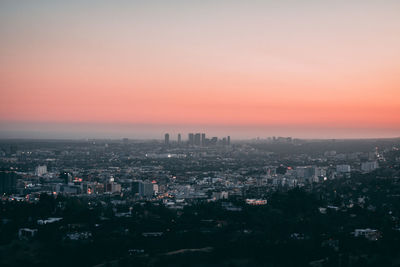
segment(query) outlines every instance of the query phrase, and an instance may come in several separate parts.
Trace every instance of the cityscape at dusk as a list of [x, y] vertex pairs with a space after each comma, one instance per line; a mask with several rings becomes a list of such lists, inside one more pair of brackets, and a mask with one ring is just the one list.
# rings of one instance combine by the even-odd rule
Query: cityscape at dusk
[[[264, 135], [280, 135], [316, 138], [397, 137], [400, 129], [400, 53], [400, 33], [399, 2], [395, 0], [381, 1], [277, 1], [121, 1], [114, 2], [101, 1], [55, 1], [2, 1], [0, 11], [0, 34], [2, 38], [0, 49], [0, 136], [7, 138], [17, 136], [25, 138], [33, 137], [62, 138], [118, 137], [157, 138], [162, 131], [180, 131], [184, 127], [199, 130], [222, 132], [228, 127], [231, 135], [240, 138], [252, 138]], [[108, 130], [115, 127], [122, 134]]]
[[145, 0], [36, 0], [0, 0], [0, 267], [7, 267], [159, 267], [400, 267], [400, 1], [396, 0], [296, 0]]

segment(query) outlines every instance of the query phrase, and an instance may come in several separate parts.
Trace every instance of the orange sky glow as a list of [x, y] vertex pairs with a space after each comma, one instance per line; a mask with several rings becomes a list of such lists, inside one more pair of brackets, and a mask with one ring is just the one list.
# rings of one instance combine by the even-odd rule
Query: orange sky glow
[[[5, 1], [0, 4], [0, 109], [0, 136], [7, 137], [11, 132], [32, 130], [32, 125], [50, 125], [87, 124], [122, 125], [161, 125], [157, 129], [139, 130], [140, 135], [124, 131], [124, 135], [144, 137], [148, 130], [161, 137], [162, 131], [177, 131], [200, 125], [198, 131], [227, 127], [226, 133], [243, 137], [278, 134], [289, 136], [330, 138], [337, 137], [400, 137], [400, 5], [399, 1], [333, 1], [329, 4], [321, 1], [283, 1], [170, 1], [120, 1], [119, 5], [101, 1], [94, 7], [85, 1]], [[90, 126], [82, 137], [90, 137]]]

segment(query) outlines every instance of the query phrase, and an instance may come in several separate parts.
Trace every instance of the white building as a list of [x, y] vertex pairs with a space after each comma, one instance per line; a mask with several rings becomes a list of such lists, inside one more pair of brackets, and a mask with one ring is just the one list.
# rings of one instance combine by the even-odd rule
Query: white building
[[156, 193], [156, 196], [159, 192], [159, 187], [157, 183], [153, 183], [153, 191], [155, 195]]
[[42, 166], [40, 165], [36, 167], [35, 171], [35, 175], [40, 176], [41, 176], [47, 173], [47, 166], [45, 165]]

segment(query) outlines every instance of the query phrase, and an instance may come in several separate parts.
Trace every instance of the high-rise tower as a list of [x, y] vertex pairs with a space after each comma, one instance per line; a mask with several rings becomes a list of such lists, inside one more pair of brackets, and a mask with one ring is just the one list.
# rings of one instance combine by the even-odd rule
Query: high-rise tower
[[196, 146], [200, 146], [201, 142], [201, 135], [200, 133], [196, 133], [194, 137], [194, 143]]
[[177, 139], [178, 145], [180, 145], [182, 141], [181, 139], [181, 135], [179, 132], [178, 135]]
[[164, 139], [165, 145], [169, 145], [169, 135], [167, 132], [165, 135], [165, 141]]
[[193, 133], [189, 133], [188, 136], [188, 141], [189, 145], [194, 145], [194, 134]]

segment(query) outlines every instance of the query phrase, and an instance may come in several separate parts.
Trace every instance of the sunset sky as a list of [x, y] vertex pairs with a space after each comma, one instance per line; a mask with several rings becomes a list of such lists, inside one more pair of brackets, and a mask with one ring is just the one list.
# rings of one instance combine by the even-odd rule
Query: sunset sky
[[400, 137], [400, 0], [381, 0], [313, 1], [309, 0], [251, 1], [189, 1], [72, 1], [11, 1], [2, 0], [0, 6], [0, 137], [64, 138], [121, 137], [144, 138], [162, 138], [164, 132], [173, 133], [195, 131], [232, 136], [237, 138], [262, 137], [277, 135], [308, 138]]

